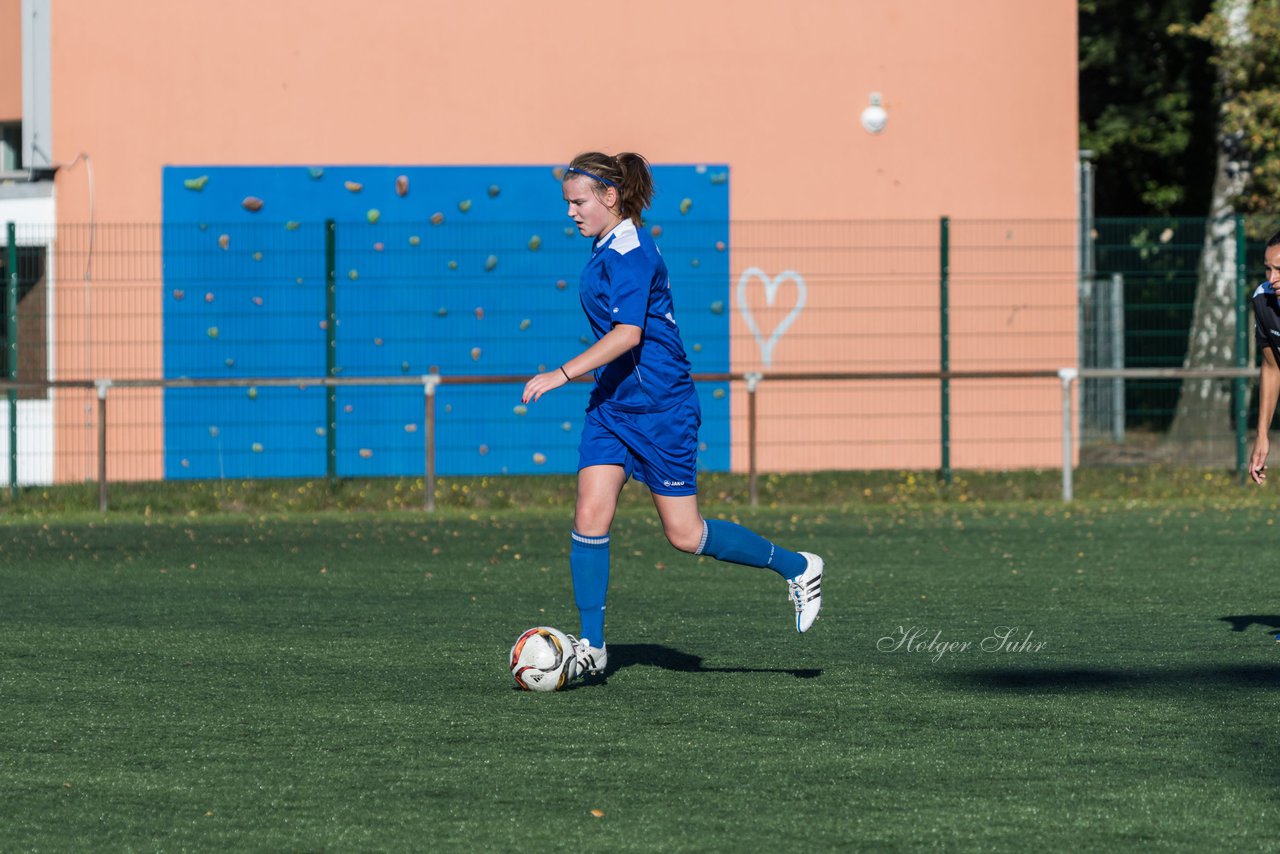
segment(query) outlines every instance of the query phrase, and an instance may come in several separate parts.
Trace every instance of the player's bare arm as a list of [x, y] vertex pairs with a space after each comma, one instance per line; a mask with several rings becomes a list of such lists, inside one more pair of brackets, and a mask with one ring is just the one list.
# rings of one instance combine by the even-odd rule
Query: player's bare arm
[[529, 380], [523, 391], [522, 402], [527, 403], [538, 400], [545, 393], [568, 383], [572, 379], [590, 372], [610, 362], [638, 345], [642, 339], [643, 331], [640, 327], [627, 324], [617, 324], [589, 348], [560, 367], [537, 375]]
[[1259, 410], [1256, 435], [1249, 466], [1250, 476], [1257, 485], [1264, 483], [1266, 476], [1266, 461], [1269, 450], [1269, 429], [1280, 393], [1280, 365], [1270, 347], [1263, 349], [1259, 389]]

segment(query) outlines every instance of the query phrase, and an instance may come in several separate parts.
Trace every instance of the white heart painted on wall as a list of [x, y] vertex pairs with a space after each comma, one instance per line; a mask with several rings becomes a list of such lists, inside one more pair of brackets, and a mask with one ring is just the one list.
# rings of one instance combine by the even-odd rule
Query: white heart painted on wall
[[[771, 277], [760, 268], [752, 267], [743, 271], [738, 281], [736, 295], [739, 310], [748, 328], [752, 333], [759, 347], [763, 364], [767, 366], [771, 365], [773, 349], [786, 331], [802, 312], [806, 303], [807, 293], [805, 282], [800, 274], [789, 269]], [[757, 279], [764, 285], [765, 302], [770, 307], [774, 306], [781, 284], [792, 281], [796, 289], [796, 302], [792, 309], [772, 331], [766, 339], [746, 301], [748, 283]]]

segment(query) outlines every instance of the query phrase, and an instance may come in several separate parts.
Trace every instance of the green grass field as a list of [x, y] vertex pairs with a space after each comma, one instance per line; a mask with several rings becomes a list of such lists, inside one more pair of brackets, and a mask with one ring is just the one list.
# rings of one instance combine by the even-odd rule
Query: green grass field
[[1273, 846], [1280, 767], [1272, 714], [1280, 683], [1280, 594], [1274, 582], [1279, 509], [1273, 500], [1188, 500], [889, 505], [778, 506], [733, 516], [781, 543], [827, 556], [824, 614], [809, 635], [796, 636], [782, 583], [772, 573], [692, 558], [666, 546], [650, 509], [629, 504], [614, 529], [607, 680], [547, 696], [514, 691], [504, 664], [518, 632], [537, 623], [577, 630], [567, 566], [568, 508], [357, 512], [149, 517], [39, 514], [0, 521], [0, 821], [6, 850], [742, 850], [942, 848], [1007, 851], [1122, 848], [1261, 849]]

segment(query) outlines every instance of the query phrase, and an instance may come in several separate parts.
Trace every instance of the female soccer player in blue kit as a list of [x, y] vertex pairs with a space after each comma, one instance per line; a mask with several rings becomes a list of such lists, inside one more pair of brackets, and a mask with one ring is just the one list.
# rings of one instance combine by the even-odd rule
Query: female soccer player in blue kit
[[580, 300], [596, 342], [556, 369], [532, 377], [523, 389], [523, 402], [530, 402], [588, 372], [596, 372], [579, 447], [578, 489], [569, 560], [575, 599], [581, 618], [581, 639], [575, 639], [576, 675], [604, 673], [607, 661], [603, 625], [610, 564], [610, 530], [621, 490], [631, 475], [649, 487], [668, 542], [681, 551], [750, 566], [770, 568], [786, 579], [799, 633], [809, 630], [821, 607], [822, 558], [810, 553], [789, 551], [730, 521], [703, 519], [697, 504], [696, 471], [700, 408], [674, 312], [667, 267], [640, 218], [653, 197], [653, 181], [647, 160], [636, 153], [609, 155], [592, 151], [575, 157], [563, 175], [562, 188], [569, 214], [583, 236], [593, 238], [592, 253], [580, 277]]

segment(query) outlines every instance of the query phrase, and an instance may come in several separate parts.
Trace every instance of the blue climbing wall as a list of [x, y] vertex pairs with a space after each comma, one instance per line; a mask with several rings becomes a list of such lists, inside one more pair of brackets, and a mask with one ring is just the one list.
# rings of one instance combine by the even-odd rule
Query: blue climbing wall
[[[267, 167], [172, 166], [164, 169], [164, 376], [168, 378], [324, 377], [329, 333], [333, 333], [336, 375], [344, 377], [416, 377], [435, 370], [447, 376], [527, 376], [563, 363], [590, 343], [578, 300], [577, 277], [591, 246], [567, 220], [555, 170], [551, 166], [467, 167]], [[422, 387], [339, 387], [335, 426], [326, 425], [325, 388], [293, 385], [240, 388], [169, 389], [164, 396], [167, 478], [324, 476], [330, 428], [340, 476], [420, 475], [424, 466], [424, 416]], [[646, 219], [670, 268], [678, 320], [695, 372], [728, 372], [728, 170], [726, 166], [654, 166], [658, 196]], [[570, 473], [576, 470], [576, 448], [588, 387], [575, 383], [528, 407], [520, 406], [521, 383], [440, 386], [437, 397], [437, 469], [441, 474]], [[728, 387], [704, 384], [701, 468], [726, 471], [730, 458]], [[336, 326], [327, 329], [325, 222], [336, 221]]]

